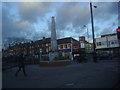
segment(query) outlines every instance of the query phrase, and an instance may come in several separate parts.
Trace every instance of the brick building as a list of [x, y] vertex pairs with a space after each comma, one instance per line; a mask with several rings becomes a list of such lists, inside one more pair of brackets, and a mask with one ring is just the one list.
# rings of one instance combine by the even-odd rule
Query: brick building
[[93, 51], [93, 44], [88, 42], [85, 40], [85, 36], [81, 36], [80, 38], [79, 36], [80, 47], [81, 49], [88, 53], [94, 52]]
[[[40, 48], [42, 51], [42, 55], [44, 56], [48, 56], [50, 51], [51, 51], [51, 38], [47, 38], [43, 37], [43, 39], [35, 41], [27, 42], [28, 43], [23, 43], [15, 44], [15, 45], [10, 47], [2, 53], [6, 54], [4, 55], [14, 55], [22, 53], [24, 53], [28, 55], [39, 55], [40, 53]], [[61, 57], [62, 56], [66, 56], [70, 57], [70, 54], [71, 56], [73, 49], [74, 51], [79, 49], [79, 41], [76, 40], [71, 37], [67, 37], [67, 38], [58, 39], [57, 41], [58, 45], [58, 51]]]

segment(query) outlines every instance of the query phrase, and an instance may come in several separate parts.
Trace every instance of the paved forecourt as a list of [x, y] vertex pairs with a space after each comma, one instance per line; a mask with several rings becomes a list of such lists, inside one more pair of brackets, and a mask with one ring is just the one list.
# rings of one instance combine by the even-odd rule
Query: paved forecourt
[[23, 72], [20, 72], [16, 78], [15, 75], [15, 74], [18, 68], [17, 67], [10, 69], [7, 70], [3, 72], [3, 79], [2, 84], [3, 88], [111, 88], [115, 86], [117, 84], [118, 80], [118, 63], [117, 61], [113, 62], [105, 61], [107, 62], [103, 61], [105, 62], [91, 63], [93, 62], [83, 63], [79, 63], [81, 64], [74, 63], [70, 65], [66, 66], [52, 67], [42, 67], [38, 65], [30, 65], [26, 66], [26, 71], [28, 76], [26, 78], [23, 74]]

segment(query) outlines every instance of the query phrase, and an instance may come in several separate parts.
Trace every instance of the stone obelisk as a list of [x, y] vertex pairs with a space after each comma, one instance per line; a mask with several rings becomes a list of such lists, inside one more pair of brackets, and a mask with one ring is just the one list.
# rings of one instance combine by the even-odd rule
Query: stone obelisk
[[50, 61], [55, 60], [53, 59], [58, 58], [58, 50], [57, 39], [56, 34], [55, 21], [54, 16], [52, 16], [51, 27], [51, 49], [49, 55]]

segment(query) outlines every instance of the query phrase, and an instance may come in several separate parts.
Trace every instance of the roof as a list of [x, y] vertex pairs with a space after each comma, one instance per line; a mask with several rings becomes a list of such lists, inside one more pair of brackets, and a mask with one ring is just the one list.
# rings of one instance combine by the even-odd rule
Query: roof
[[[23, 43], [17, 44], [11, 47], [20, 46], [20, 47], [23, 46], [27, 46], [31, 45], [29, 46], [34, 45], [40, 45], [44, 43], [44, 44], [48, 43], [47, 44], [51, 42], [51, 38], [43, 38], [45, 39], [38, 40], [33, 42], [33, 41], [25, 43], [21, 44]], [[71, 39], [74, 41], [79, 42], [71, 37], [67, 37], [67, 38], [58, 39], [57, 42], [59, 44], [71, 43]]]
[[41, 44], [42, 42], [42, 40], [38, 40], [33, 42], [36, 44]]
[[114, 36], [118, 34], [116, 33], [112, 33], [114, 34], [109, 34], [101, 35], [101, 37], [112, 36]]
[[[58, 39], [58, 41], [57, 39], [58, 44], [71, 43], [71, 38], [72, 38], [73, 42], [74, 41], [78, 41], [74, 39], [72, 37], [67, 37], [67, 38]], [[35, 41], [35, 43], [42, 43], [44, 40], [44, 43], [50, 43], [51, 42], [51, 38], [46, 38], [39, 40]]]
[[72, 38], [72, 40], [74, 41], [78, 41], [74, 39], [71, 37], [68, 37], [66, 38], [58, 39], [57, 42], [58, 40], [58, 44], [71, 43], [71, 39]]
[[45, 43], [50, 43], [51, 42], [51, 38], [45, 38]]

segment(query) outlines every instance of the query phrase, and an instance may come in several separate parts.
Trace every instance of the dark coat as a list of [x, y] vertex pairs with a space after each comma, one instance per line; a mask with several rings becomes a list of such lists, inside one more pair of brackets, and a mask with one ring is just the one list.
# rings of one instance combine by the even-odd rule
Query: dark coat
[[24, 56], [21, 54], [19, 57], [19, 64], [20, 68], [22, 66], [24, 66]]

